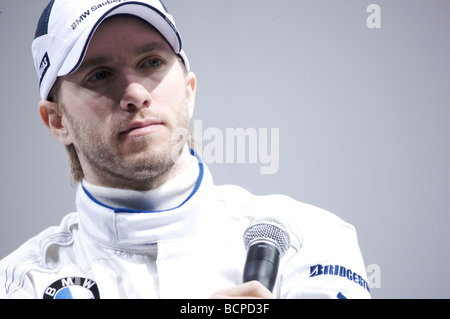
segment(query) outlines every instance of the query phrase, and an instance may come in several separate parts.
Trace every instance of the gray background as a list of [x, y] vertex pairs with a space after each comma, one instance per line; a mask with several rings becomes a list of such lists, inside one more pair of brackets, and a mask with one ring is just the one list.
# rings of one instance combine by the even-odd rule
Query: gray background
[[[262, 175], [259, 171], [261, 164], [209, 164], [217, 184], [229, 183], [241, 185], [257, 194], [282, 193], [333, 212], [357, 228], [360, 244], [366, 264], [378, 264], [381, 268], [381, 288], [372, 289], [373, 298], [449, 298], [450, 259], [448, 255], [450, 192], [450, 95], [449, 91], [450, 77], [450, 0], [373, 0], [309, 1], [277, 0], [166, 0], [165, 4], [174, 16], [185, 41], [185, 47], [199, 82], [195, 118], [202, 120], [203, 128], [280, 128], [280, 169], [275, 175]], [[37, 112], [38, 95], [37, 80], [31, 58], [30, 47], [37, 21], [47, 0], [0, 0], [0, 146], [0, 258], [4, 257], [26, 240], [50, 225], [57, 225], [65, 214], [74, 210], [74, 190], [70, 185], [65, 150], [48, 132]], [[371, 2], [381, 6], [381, 29], [368, 29], [366, 8]]]

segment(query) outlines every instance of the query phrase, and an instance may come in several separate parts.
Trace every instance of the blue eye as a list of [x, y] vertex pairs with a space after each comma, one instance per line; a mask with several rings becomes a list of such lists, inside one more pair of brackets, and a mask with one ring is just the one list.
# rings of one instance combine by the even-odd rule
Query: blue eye
[[97, 72], [90, 77], [89, 80], [94, 81], [101, 81], [107, 79], [110, 74], [109, 72], [105, 71], [101, 71]]
[[159, 58], [152, 58], [146, 61], [147, 66], [151, 68], [155, 68], [159, 67], [162, 63], [162, 60]]

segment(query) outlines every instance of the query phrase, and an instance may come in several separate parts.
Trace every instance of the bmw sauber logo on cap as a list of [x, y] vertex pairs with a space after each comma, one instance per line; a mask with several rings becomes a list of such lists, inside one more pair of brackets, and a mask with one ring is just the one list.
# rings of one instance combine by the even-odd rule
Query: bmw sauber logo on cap
[[66, 277], [68, 278], [63, 278], [56, 281], [45, 290], [43, 297], [43, 299], [100, 299], [99, 291], [97, 285], [93, 280], [85, 278], [79, 277]]

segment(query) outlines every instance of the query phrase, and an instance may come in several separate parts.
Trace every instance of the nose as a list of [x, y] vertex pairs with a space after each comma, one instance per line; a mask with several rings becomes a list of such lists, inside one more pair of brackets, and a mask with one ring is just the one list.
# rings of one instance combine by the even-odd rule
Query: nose
[[151, 103], [151, 94], [147, 89], [145, 83], [145, 78], [138, 75], [126, 75], [124, 78], [124, 89], [122, 97], [121, 96], [120, 107], [127, 112], [135, 112], [141, 110], [142, 108], [146, 108], [150, 107]]

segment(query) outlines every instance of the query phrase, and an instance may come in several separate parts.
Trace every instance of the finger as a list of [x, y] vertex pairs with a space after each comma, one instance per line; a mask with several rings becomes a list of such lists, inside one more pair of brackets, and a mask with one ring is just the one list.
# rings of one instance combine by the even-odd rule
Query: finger
[[270, 299], [274, 298], [272, 293], [260, 283], [257, 281], [252, 281], [234, 287], [218, 291], [213, 294], [211, 298], [216, 299], [241, 298], [245, 299], [246, 298], [253, 298]]

